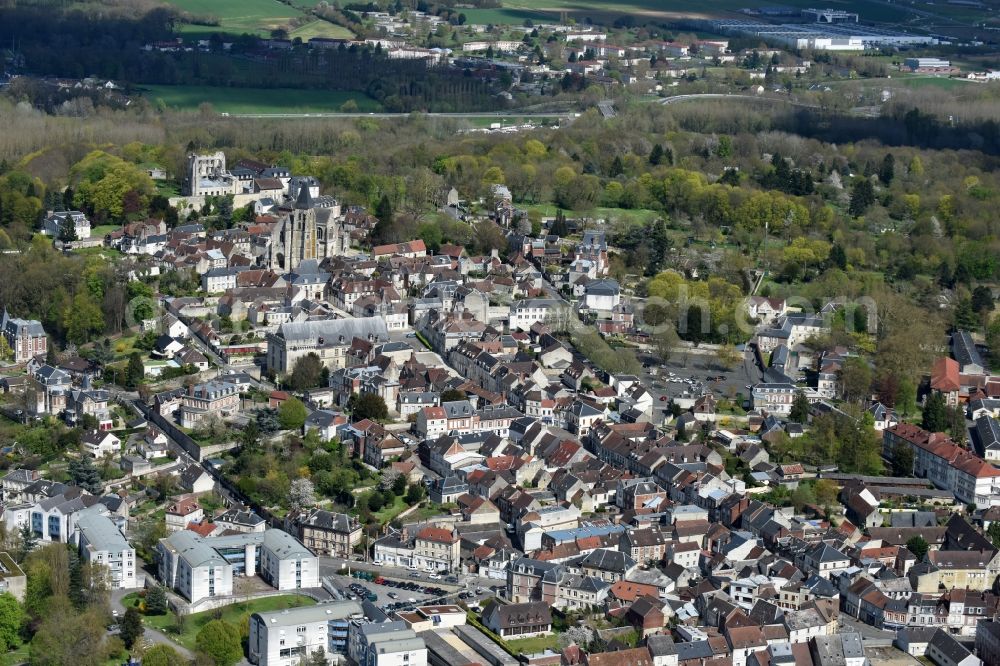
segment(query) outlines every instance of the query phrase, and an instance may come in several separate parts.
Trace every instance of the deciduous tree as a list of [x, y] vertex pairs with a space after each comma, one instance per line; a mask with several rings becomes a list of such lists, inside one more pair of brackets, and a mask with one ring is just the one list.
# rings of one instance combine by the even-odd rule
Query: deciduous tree
[[199, 632], [196, 638], [196, 645], [198, 652], [211, 659], [215, 666], [231, 666], [239, 661], [243, 656], [240, 633], [237, 627], [224, 620], [211, 620]]

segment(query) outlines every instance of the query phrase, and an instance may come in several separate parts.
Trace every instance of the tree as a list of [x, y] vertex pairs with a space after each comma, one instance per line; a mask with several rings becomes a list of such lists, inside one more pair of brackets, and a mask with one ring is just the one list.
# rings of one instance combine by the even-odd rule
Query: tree
[[292, 397], [284, 401], [278, 409], [278, 419], [282, 429], [291, 430], [301, 428], [307, 417], [307, 410], [304, 404], [296, 398]]
[[324, 648], [320, 647], [310, 655], [308, 661], [305, 662], [305, 666], [327, 666], [328, 662]]
[[789, 416], [790, 420], [797, 423], [805, 423], [808, 419], [810, 409], [810, 405], [807, 397], [803, 391], [797, 391], [794, 397]]
[[237, 627], [225, 620], [217, 619], [209, 622], [198, 632], [196, 639], [196, 649], [213, 661], [216, 666], [231, 666], [239, 661], [243, 656], [240, 633]]
[[143, 666], [186, 666], [189, 662], [185, 659], [172, 647], [166, 644], [156, 644], [145, 651], [142, 656], [142, 662]]
[[406, 503], [411, 506], [419, 502], [423, 499], [425, 491], [423, 487], [420, 483], [413, 483], [408, 486], [405, 497]]
[[92, 458], [87, 455], [83, 456], [70, 462], [68, 470], [70, 477], [75, 484], [93, 494], [99, 494], [103, 489], [100, 472], [93, 464]]
[[143, 635], [144, 631], [142, 623], [142, 619], [137, 609], [133, 607], [129, 607], [126, 611], [120, 629], [120, 636], [126, 648], [130, 650], [135, 643], [135, 641]]
[[265, 408], [258, 411], [256, 416], [255, 421], [259, 429], [260, 434], [264, 436], [270, 435], [276, 432], [282, 427], [279, 419], [277, 410], [270, 408]]
[[22, 625], [26, 619], [26, 615], [21, 605], [8, 591], [0, 595], [0, 650], [9, 651], [21, 643], [19, 633]]
[[239, 433], [238, 438], [245, 450], [254, 451], [260, 443], [261, 434], [261, 430], [257, 420], [255, 419], [249, 421], [245, 427]]
[[389, 240], [394, 221], [394, 212], [392, 204], [387, 194], [383, 194], [376, 207], [375, 214], [377, 222], [372, 231], [372, 243], [383, 242]]
[[913, 475], [914, 454], [911, 446], [907, 442], [899, 441], [893, 446], [891, 466], [893, 476], [902, 477], [908, 477]]
[[984, 312], [988, 313], [992, 311], [994, 305], [991, 288], [981, 285], [975, 288], [972, 293], [971, 302], [973, 310], [978, 314], [982, 314]]
[[813, 492], [815, 496], [816, 502], [826, 508], [832, 507], [837, 505], [838, 491], [838, 487], [836, 483], [828, 479], [819, 479], [814, 483]]
[[716, 357], [720, 365], [725, 368], [731, 370], [739, 364], [742, 360], [742, 356], [738, 350], [731, 344], [725, 344], [720, 347], [717, 353]]
[[1000, 317], [996, 317], [989, 323], [986, 333], [986, 341], [989, 351], [989, 361], [991, 368], [995, 370], [1000, 369]]
[[854, 217], [860, 217], [867, 211], [870, 206], [874, 204], [876, 199], [874, 189], [870, 180], [866, 178], [862, 178], [856, 182], [853, 189], [849, 206], [849, 212]]
[[383, 398], [377, 394], [369, 393], [362, 393], [360, 394], [353, 394], [350, 399], [348, 406], [351, 411], [355, 421], [366, 419], [370, 419], [378, 421], [383, 421], [388, 418], [388, 409]]
[[145, 610], [147, 615], [162, 615], [166, 613], [167, 609], [167, 598], [165, 590], [162, 585], [155, 585], [147, 591]]
[[865, 360], [859, 357], [852, 356], [845, 360], [840, 373], [841, 382], [845, 399], [849, 401], [854, 402], [864, 399], [870, 394], [872, 381], [872, 369]]
[[316, 502], [315, 489], [313, 482], [305, 478], [300, 478], [292, 481], [290, 485], [289, 494], [289, 504], [291, 508], [300, 511], [308, 508], [314, 506]]
[[67, 213], [61, 223], [58, 237], [61, 242], [70, 242], [78, 240], [78, 236], [76, 230], [76, 226], [72, 215]]
[[899, 380], [896, 398], [895, 407], [901, 412], [904, 417], [916, 411], [916, 388], [914, 383], [906, 378]]
[[295, 391], [302, 391], [320, 386], [324, 366], [318, 355], [314, 353], [310, 353], [296, 360], [291, 374], [288, 379], [288, 385]]
[[663, 146], [660, 144], [655, 144], [652, 149], [649, 156], [648, 160], [650, 165], [656, 166], [660, 164], [663, 160], [664, 154]]
[[466, 393], [457, 389], [448, 389], [440, 395], [440, 402], [444, 403], [447, 402], [462, 401], [467, 399]]
[[17, 561], [22, 562], [26, 559], [27, 555], [34, 550], [38, 543], [38, 537], [29, 524], [25, 523], [18, 529], [18, 540]]
[[100, 308], [94, 301], [88, 290], [82, 288], [73, 299], [71, 304], [65, 309], [63, 321], [66, 331], [66, 338], [73, 343], [80, 344], [88, 342], [94, 334], [100, 333], [104, 328], [104, 316]]
[[1000, 521], [994, 521], [996, 520], [990, 522], [990, 527], [987, 529], [986, 534], [996, 548], [1000, 548]]
[[102, 616], [96, 609], [78, 614], [64, 597], [54, 596], [39, 628], [32, 639], [30, 647], [30, 665], [35, 666], [64, 666], [69, 663], [78, 666], [101, 666], [109, 657], [105, 638], [106, 633]]
[[947, 409], [944, 399], [940, 393], [936, 391], [932, 391], [927, 397], [922, 412], [922, 417], [921, 426], [926, 430], [932, 432], [940, 432], [945, 430], [949, 424]]
[[907, 549], [916, 556], [918, 561], [922, 561], [924, 557], [929, 549], [929, 543], [921, 536], [917, 535], [908, 540], [906, 544]]
[[140, 352], [134, 351], [129, 356], [126, 374], [125, 384], [126, 388], [135, 388], [141, 384], [144, 377], [145, 372]]
[[890, 185], [895, 175], [895, 159], [891, 153], [887, 153], [883, 159], [879, 171], [879, 180], [886, 186]]

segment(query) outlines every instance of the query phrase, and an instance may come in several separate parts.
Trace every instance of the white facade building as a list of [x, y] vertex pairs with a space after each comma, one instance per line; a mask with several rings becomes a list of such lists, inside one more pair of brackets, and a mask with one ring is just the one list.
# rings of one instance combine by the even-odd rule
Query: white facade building
[[340, 601], [318, 605], [264, 613], [251, 614], [249, 625], [248, 653], [250, 662], [259, 666], [285, 665], [307, 659], [322, 648], [329, 662], [346, 652], [350, 623], [351, 619], [359, 619], [364, 615], [361, 607], [356, 601]]
[[132, 589], [142, 587], [141, 577], [136, 575], [136, 558], [135, 549], [130, 545], [117, 525], [108, 517], [95, 512], [86, 512], [77, 519], [77, 537], [80, 556], [86, 562], [107, 566], [110, 589]]
[[186, 530], [179, 531], [160, 541], [158, 548], [160, 556], [159, 576], [163, 582], [193, 603], [207, 597], [226, 596], [233, 594], [233, 577], [258, 575], [277, 590], [289, 590], [319, 587], [319, 559], [292, 536], [280, 530], [272, 529], [266, 531], [205, 538]]

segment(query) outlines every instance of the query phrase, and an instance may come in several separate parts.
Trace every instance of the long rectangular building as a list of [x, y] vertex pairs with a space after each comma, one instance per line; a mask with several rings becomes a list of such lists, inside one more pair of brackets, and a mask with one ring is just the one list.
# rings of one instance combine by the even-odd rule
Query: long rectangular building
[[950, 490], [958, 501], [968, 504], [975, 504], [980, 510], [1000, 504], [1000, 470], [970, 451], [959, 446], [943, 433], [931, 433], [911, 424], [900, 424], [883, 430], [883, 457], [891, 461], [894, 457], [897, 446], [906, 445], [913, 451], [913, 475], [927, 479], [939, 488]]
[[319, 559], [293, 537], [282, 530], [270, 529], [265, 531], [204, 538], [189, 530], [181, 530], [160, 541], [158, 548], [160, 557], [159, 576], [163, 582], [193, 603], [205, 598], [233, 595], [233, 577], [258, 575], [277, 590], [289, 590], [319, 587]]
[[346, 354], [355, 337], [376, 344], [388, 342], [389, 336], [386, 321], [382, 316], [361, 318], [339, 319], [283, 323], [276, 332], [267, 336], [267, 368], [279, 374], [289, 373], [297, 360], [314, 352], [331, 371], [346, 367]]

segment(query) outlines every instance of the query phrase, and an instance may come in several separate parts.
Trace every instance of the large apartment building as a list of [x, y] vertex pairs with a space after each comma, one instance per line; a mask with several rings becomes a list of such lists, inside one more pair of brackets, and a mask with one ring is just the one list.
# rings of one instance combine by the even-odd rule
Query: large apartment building
[[130, 545], [117, 525], [107, 516], [91, 512], [86, 512], [78, 518], [76, 527], [79, 552], [83, 561], [107, 567], [110, 589], [130, 589], [143, 587], [142, 577], [136, 575], [136, 558], [135, 549]]
[[159, 541], [159, 577], [163, 582], [193, 603], [205, 598], [232, 595], [234, 577], [258, 575], [278, 591], [319, 587], [318, 558], [293, 537], [281, 530], [270, 529], [265, 531], [204, 538], [189, 530], [181, 530]]
[[259, 666], [282, 666], [306, 659], [320, 650], [329, 658], [346, 654], [351, 620], [363, 618], [362, 607], [356, 601], [339, 601], [315, 606], [252, 614], [249, 623], [248, 654], [250, 662]]

